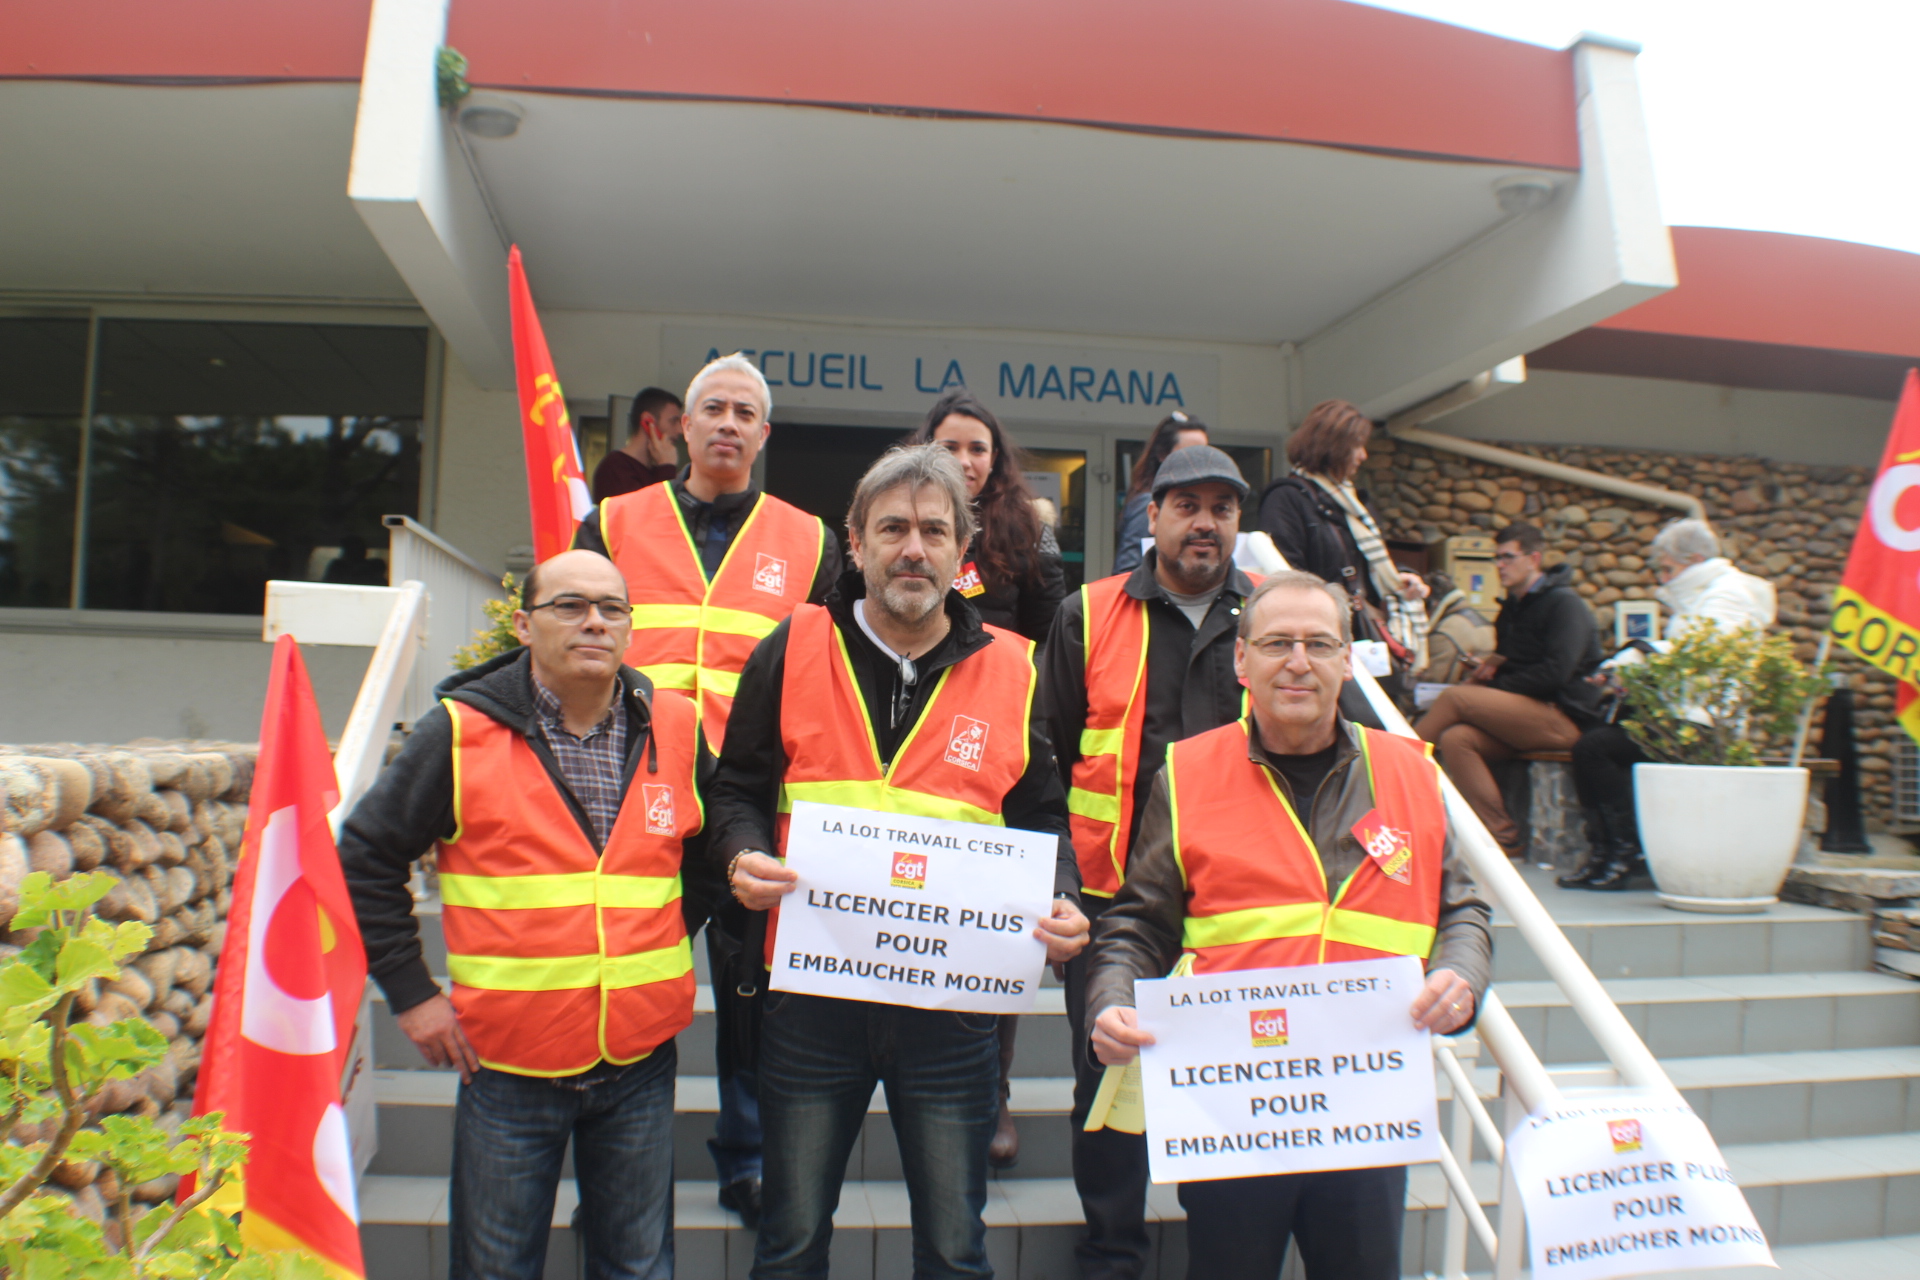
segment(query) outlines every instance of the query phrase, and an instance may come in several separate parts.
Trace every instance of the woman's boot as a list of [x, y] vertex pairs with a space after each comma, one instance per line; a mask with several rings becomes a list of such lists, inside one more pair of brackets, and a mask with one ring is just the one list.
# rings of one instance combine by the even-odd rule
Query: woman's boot
[[1630, 803], [1624, 806], [1616, 805], [1606, 806], [1603, 816], [1611, 834], [1605, 869], [1587, 884], [1587, 888], [1598, 891], [1623, 891], [1629, 888], [1632, 880], [1646, 871], [1644, 856], [1637, 833], [1637, 817]]
[[1612, 835], [1605, 811], [1600, 806], [1583, 807], [1582, 814], [1589, 842], [1589, 850], [1585, 860], [1579, 869], [1569, 874], [1556, 878], [1556, 885], [1566, 889], [1583, 889], [1593, 887], [1593, 882], [1606, 873], [1610, 861], [1609, 854], [1612, 844]]

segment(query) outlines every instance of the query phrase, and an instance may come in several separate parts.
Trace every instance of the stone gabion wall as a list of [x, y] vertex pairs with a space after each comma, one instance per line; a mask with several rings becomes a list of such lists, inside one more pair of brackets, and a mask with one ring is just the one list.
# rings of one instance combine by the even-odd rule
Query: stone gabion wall
[[[32, 871], [47, 871], [56, 881], [81, 871], [103, 870], [120, 881], [96, 909], [108, 920], [144, 922], [155, 929], [147, 949], [112, 984], [97, 984], [79, 1000], [79, 1012], [96, 1024], [143, 1017], [170, 1042], [166, 1060], [137, 1078], [110, 1083], [96, 1101], [94, 1116], [136, 1112], [175, 1126], [188, 1115], [209, 1013], [214, 969], [225, 935], [232, 876], [240, 851], [257, 748], [249, 744], [157, 743], [117, 747], [0, 747], [0, 931], [6, 931], [18, 907], [20, 883]], [[115, 1192], [111, 1175], [87, 1161], [60, 1165], [49, 1188], [72, 1195], [77, 1211], [101, 1221]], [[132, 1189], [136, 1201], [157, 1202], [172, 1196], [178, 1179], [170, 1175]], [[23, 1144], [47, 1139], [54, 1126], [18, 1125], [10, 1137]], [[0, 959], [11, 958], [31, 937], [0, 932]]]
[[[1741, 568], [1770, 580], [1778, 592], [1780, 625], [1792, 632], [1802, 659], [1813, 659], [1873, 475], [1871, 468], [1783, 463], [1764, 459], [1573, 446], [1555, 447], [1516, 444], [1503, 446], [1525, 454], [1694, 495], [1701, 500], [1731, 559]], [[1376, 440], [1359, 481], [1384, 519], [1388, 538], [1431, 542], [1457, 534], [1485, 535], [1517, 519], [1537, 524], [1550, 539], [1546, 563], [1572, 562], [1577, 588], [1595, 609], [1609, 649], [1616, 601], [1652, 598], [1656, 584], [1647, 547], [1660, 527], [1681, 513], [1400, 441]], [[1893, 756], [1903, 732], [1893, 720], [1894, 683], [1875, 669], [1836, 650], [1834, 661], [1855, 689], [1864, 799], [1871, 816], [1890, 818]]]

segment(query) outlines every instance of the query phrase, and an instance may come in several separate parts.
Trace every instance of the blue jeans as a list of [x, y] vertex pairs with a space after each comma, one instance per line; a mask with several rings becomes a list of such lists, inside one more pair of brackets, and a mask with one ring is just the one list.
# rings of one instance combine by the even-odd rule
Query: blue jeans
[[761, 1039], [759, 1082], [764, 1141], [763, 1216], [757, 1241], [752, 1280], [824, 1280], [828, 1273], [832, 1221], [852, 1146], [858, 1138], [876, 1082], [883, 1084], [910, 1197], [915, 1278], [991, 1277], [982, 1214], [986, 1200], [987, 1154], [999, 1105], [999, 1052], [995, 1015], [932, 1011], [774, 991], [769, 993]]
[[673, 1134], [676, 1045], [669, 1040], [647, 1058], [623, 1068], [602, 1063], [580, 1075], [548, 1079], [483, 1069], [459, 1091], [455, 1121], [450, 1217], [451, 1280], [541, 1280], [567, 1142], [573, 1139], [575, 1175], [581, 1198], [581, 1244], [587, 1280], [669, 1280], [673, 1273]]
[[762, 1142], [756, 1074], [738, 1065], [739, 1050], [733, 1043], [732, 1005], [739, 998], [725, 978], [725, 962], [714, 939], [714, 924], [706, 932], [715, 1007], [716, 1069], [719, 1103], [714, 1134], [707, 1144], [716, 1168], [719, 1185], [723, 1188], [744, 1178], [762, 1176]]

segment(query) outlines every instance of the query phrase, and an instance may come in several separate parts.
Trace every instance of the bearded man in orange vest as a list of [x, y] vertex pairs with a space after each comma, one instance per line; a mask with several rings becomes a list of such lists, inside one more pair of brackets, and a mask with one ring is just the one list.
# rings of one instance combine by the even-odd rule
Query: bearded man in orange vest
[[[1234, 668], [1235, 637], [1242, 606], [1257, 581], [1234, 566], [1232, 552], [1247, 486], [1230, 454], [1202, 444], [1170, 453], [1153, 478], [1148, 511], [1154, 546], [1132, 571], [1086, 585], [1058, 613], [1043, 661], [1043, 702], [1067, 794], [1087, 913], [1096, 922], [1121, 885], [1140, 812], [1170, 743], [1242, 718], [1245, 693]], [[1085, 1054], [1076, 1056], [1072, 1115], [1073, 1173], [1087, 1227], [1075, 1250], [1083, 1280], [1135, 1280], [1146, 1273], [1151, 1245], [1145, 1217], [1149, 1170], [1145, 1137], [1109, 1127], [1087, 1132], [1084, 1127], [1103, 1073]], [[1068, 966], [1065, 999], [1073, 1043], [1084, 1037], [1087, 953]]]
[[[630, 626], [626, 585], [614, 565], [594, 552], [565, 551], [529, 573], [512, 627], [522, 646], [440, 684], [440, 705], [419, 719], [404, 748], [345, 822], [339, 851], [370, 963], [400, 1027], [431, 1065], [459, 1070], [449, 1228], [452, 1280], [536, 1280], [542, 1273], [564, 1154], [572, 1140], [587, 1275], [595, 1280], [666, 1280], [673, 1274], [672, 1168], [676, 1034], [691, 1023], [695, 985], [689, 939], [722, 889], [702, 852], [701, 776], [711, 768], [692, 703], [621, 664]], [[436, 846], [450, 995], [443, 994], [424, 961], [407, 880], [412, 862]]]
[[[1309, 574], [1288, 570], [1265, 579], [1240, 615], [1235, 664], [1248, 685], [1250, 717], [1175, 744], [1151, 790], [1122, 889], [1101, 919], [1089, 969], [1090, 1050], [1109, 1066], [1130, 1062], [1153, 1037], [1139, 1029], [1132, 996], [1134, 979], [1164, 976], [1188, 953], [1196, 974], [1415, 954], [1427, 962], [1428, 980], [1409, 1010], [1415, 1024], [1443, 1035], [1469, 1024], [1490, 977], [1490, 915], [1453, 845], [1437, 771], [1423, 744], [1352, 724], [1338, 714], [1342, 683], [1350, 677], [1351, 613], [1343, 590]], [[1290, 1237], [1313, 1280], [1398, 1280], [1407, 1170], [1400, 1166], [1182, 1183], [1178, 1195], [1187, 1213], [1188, 1280], [1278, 1280]], [[1385, 826], [1406, 834], [1411, 857], [1371, 855], [1359, 833]]]
[[[801, 604], [822, 600], [840, 571], [839, 546], [820, 519], [751, 486], [751, 467], [769, 437], [770, 389], [759, 367], [737, 352], [711, 360], [689, 384], [682, 426], [690, 462], [676, 478], [602, 501], [579, 526], [574, 546], [607, 554], [624, 573], [633, 593], [633, 630], [625, 661], [662, 689], [678, 690], [697, 701], [707, 742], [720, 751], [740, 673], [755, 645]], [[746, 915], [730, 901], [709, 926], [706, 937], [715, 1006], [715, 1045], [719, 1111], [709, 1149], [715, 1164], [721, 1205], [740, 1214], [748, 1228], [757, 1225], [760, 1203], [761, 1142], [754, 1076], [740, 1065], [744, 1050], [734, 1042], [745, 1017], [735, 1006], [738, 983], [729, 979], [744, 938]]]
[[[952, 587], [973, 523], [963, 476], [944, 447], [935, 444], [889, 451], [857, 485], [847, 522], [855, 570], [844, 575], [825, 607], [804, 606], [757, 647], [742, 676], [739, 699], [710, 797], [715, 861], [724, 860], [732, 891], [752, 911], [774, 911], [798, 878], [767, 851], [783, 849], [791, 804], [803, 799], [1051, 833], [1058, 837], [1053, 913], [1034, 930], [1052, 962], [1065, 963], [1085, 947], [1088, 925], [1077, 905], [1078, 871], [1068, 831], [1065, 797], [1033, 699], [1036, 683], [1031, 641], [982, 623], [972, 604]], [[877, 1082], [884, 1084], [912, 1207], [915, 1276], [989, 1277], [984, 1221], [988, 1148], [999, 1112], [997, 1017], [774, 991], [766, 996], [758, 1074], [764, 1133], [764, 1207], [752, 1273], [754, 1280], [825, 1280], [839, 1190]]]

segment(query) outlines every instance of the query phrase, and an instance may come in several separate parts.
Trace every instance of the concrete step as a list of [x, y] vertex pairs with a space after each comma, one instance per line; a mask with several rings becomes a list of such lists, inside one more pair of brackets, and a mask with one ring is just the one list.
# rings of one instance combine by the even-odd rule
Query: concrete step
[[[1757, 915], [1714, 915], [1680, 912], [1662, 906], [1652, 892], [1598, 893], [1557, 888], [1552, 873], [1528, 866], [1521, 874], [1579, 954], [1601, 979], [1710, 976], [1727, 974], [1855, 971], [1870, 968], [1870, 925], [1864, 916], [1784, 901]], [[1503, 913], [1495, 911], [1495, 979], [1500, 982], [1545, 980], [1547, 973]]]
[[[1663, 1059], [1814, 1050], [1894, 1047], [1920, 1044], [1920, 984], [1880, 973], [1842, 972], [1719, 975], [1713, 977], [1620, 979], [1602, 983], [1652, 1053]], [[1605, 1057], [1558, 987], [1549, 982], [1497, 983], [1497, 991], [1541, 1060], [1553, 1064], [1597, 1061]]]
[[[1813, 1245], [1775, 1246], [1772, 1252], [1779, 1269], [1748, 1267], [1720, 1269], [1711, 1273], [1716, 1280], [1910, 1280], [1920, 1272], [1920, 1234], [1886, 1238]], [[1638, 1280], [1699, 1280], [1702, 1272], [1648, 1272]], [[1474, 1273], [1470, 1280], [1491, 1280], [1489, 1275]]]

